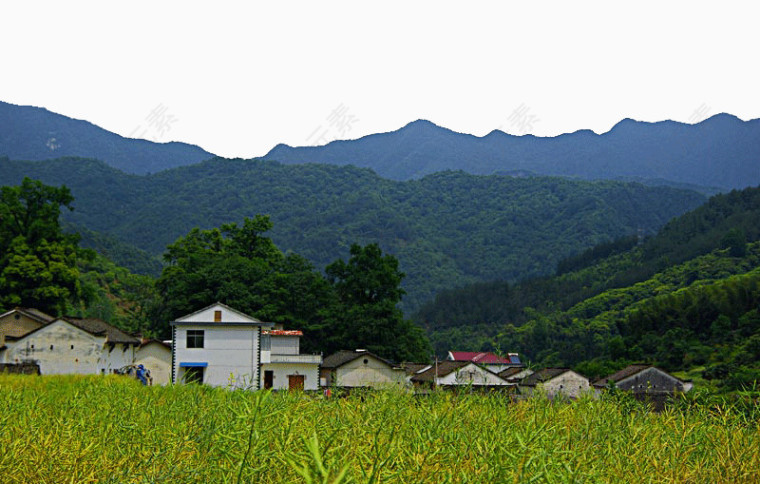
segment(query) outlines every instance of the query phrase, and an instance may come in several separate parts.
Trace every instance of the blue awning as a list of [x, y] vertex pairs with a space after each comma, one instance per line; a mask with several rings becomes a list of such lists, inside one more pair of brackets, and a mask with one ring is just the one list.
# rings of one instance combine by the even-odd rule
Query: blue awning
[[182, 368], [185, 367], [202, 367], [204, 368], [208, 366], [208, 362], [182, 362], [178, 365]]

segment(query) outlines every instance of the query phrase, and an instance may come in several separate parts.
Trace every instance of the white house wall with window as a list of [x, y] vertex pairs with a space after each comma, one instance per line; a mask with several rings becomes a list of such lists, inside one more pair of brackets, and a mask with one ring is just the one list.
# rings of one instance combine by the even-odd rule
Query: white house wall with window
[[172, 322], [173, 329], [172, 354], [172, 383], [198, 382], [214, 386], [251, 389], [268, 388], [279, 390], [317, 390], [319, 386], [319, 366], [322, 360], [321, 355], [303, 355], [299, 353], [301, 331], [293, 330], [274, 329], [274, 324], [264, 322], [219, 303], [213, 305]]
[[261, 364], [260, 343], [262, 328], [270, 328], [274, 324], [264, 322], [219, 303], [178, 319], [170, 324], [173, 328], [172, 349], [172, 382], [179, 383], [195, 381], [213, 386], [253, 389], [260, 388], [260, 368]]

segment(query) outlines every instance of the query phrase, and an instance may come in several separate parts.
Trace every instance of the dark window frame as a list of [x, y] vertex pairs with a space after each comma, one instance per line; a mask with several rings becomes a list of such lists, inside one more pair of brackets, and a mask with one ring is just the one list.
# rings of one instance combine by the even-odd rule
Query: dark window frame
[[186, 339], [186, 347], [190, 349], [197, 348], [204, 348], [205, 340], [205, 330], [187, 330]]

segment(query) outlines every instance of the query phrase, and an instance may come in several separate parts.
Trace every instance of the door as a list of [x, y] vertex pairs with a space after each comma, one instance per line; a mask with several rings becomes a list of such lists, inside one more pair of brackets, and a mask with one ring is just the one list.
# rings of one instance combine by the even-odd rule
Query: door
[[185, 369], [183, 379], [185, 383], [203, 383], [204, 369], [203, 367], [187, 367]]
[[289, 390], [294, 391], [292, 390], [299, 391], [303, 391], [304, 387], [304, 383], [305, 377], [304, 375], [288, 375]]
[[272, 370], [265, 370], [264, 375], [264, 389], [271, 389], [273, 386], [273, 381], [274, 375]]

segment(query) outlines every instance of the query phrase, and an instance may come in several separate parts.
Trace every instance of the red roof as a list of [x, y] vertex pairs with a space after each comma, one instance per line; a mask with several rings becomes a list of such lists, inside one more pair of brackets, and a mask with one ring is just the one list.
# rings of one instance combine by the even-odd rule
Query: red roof
[[451, 354], [454, 361], [467, 361], [482, 364], [510, 364], [513, 362], [508, 359], [503, 358], [490, 352], [470, 352], [452, 351]]
[[303, 336], [302, 331], [298, 330], [264, 330], [263, 333], [264, 335], [279, 336]]

